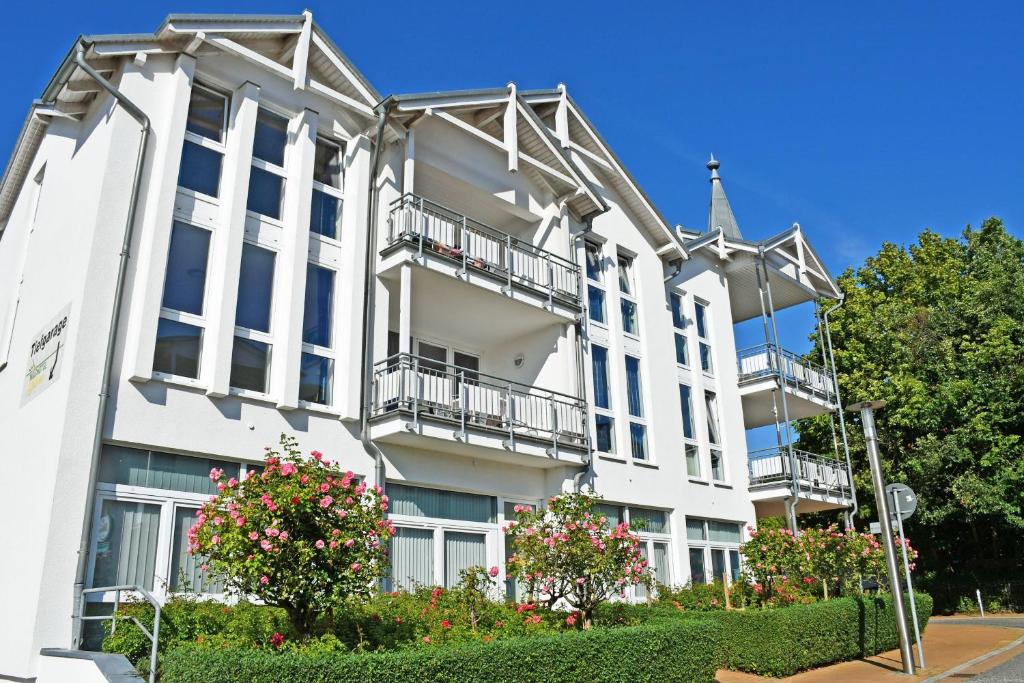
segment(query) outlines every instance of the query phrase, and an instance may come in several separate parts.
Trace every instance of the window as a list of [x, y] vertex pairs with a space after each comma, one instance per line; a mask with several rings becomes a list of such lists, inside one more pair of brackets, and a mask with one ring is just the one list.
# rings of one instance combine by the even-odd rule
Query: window
[[266, 394], [271, 359], [270, 322], [275, 260], [275, 252], [244, 242], [242, 253], [236, 313], [230, 384], [235, 388]]
[[702, 370], [708, 374], [713, 374], [714, 370], [712, 349], [710, 341], [708, 320], [707, 319], [707, 304], [700, 302], [695, 302], [695, 312], [696, 328], [698, 339], [700, 361]]
[[637, 308], [636, 303], [628, 299], [622, 298], [620, 300], [623, 331], [628, 334], [635, 335], [639, 334], [637, 319]]
[[316, 142], [310, 224], [310, 232], [332, 239], [337, 239], [340, 232], [342, 211], [343, 183], [342, 150], [340, 146], [323, 138], [318, 137]]
[[588, 279], [597, 282], [601, 282], [603, 278], [603, 266], [600, 246], [591, 242], [585, 242], [586, 270]]
[[307, 269], [303, 323], [303, 349], [300, 371], [300, 401], [330, 405], [332, 398], [332, 379], [334, 363], [334, 353], [332, 346], [334, 271], [308, 262]]
[[204, 318], [204, 305], [210, 237], [210, 231], [175, 220], [172, 228], [154, 356], [154, 372], [195, 379], [199, 376]]
[[590, 321], [606, 324], [605, 301], [605, 294], [604, 290], [593, 285], [588, 285], [588, 308]]
[[620, 300], [620, 307], [622, 322], [622, 328], [625, 333], [635, 336], [639, 334], [639, 329], [637, 315], [637, 304], [634, 297], [633, 274], [633, 257], [620, 254], [617, 260], [617, 266]]
[[[670, 586], [672, 579], [669, 548], [671, 540], [668, 511], [632, 506], [625, 508], [615, 506], [603, 505], [597, 508], [609, 518], [609, 523], [613, 525], [627, 520], [632, 530], [640, 539], [639, 549], [642, 557], [648, 561], [658, 585]], [[632, 590], [636, 599], [647, 599], [648, 593], [644, 586], [637, 586]], [[625, 517], [621, 516], [624, 509]], [[606, 508], [611, 514], [606, 513]]]
[[630, 436], [631, 454], [634, 459], [643, 461], [648, 460], [646, 432], [646, 426], [640, 423], [630, 422]]
[[615, 454], [614, 428], [614, 420], [610, 415], [600, 414], [595, 415], [596, 448], [599, 452]]
[[284, 168], [287, 139], [288, 119], [260, 107], [258, 112], [253, 147], [252, 167], [250, 171], [247, 205], [249, 211], [274, 219], [280, 219], [284, 192], [285, 172]]
[[633, 258], [620, 254], [617, 259], [618, 275], [618, 280], [620, 293], [628, 295], [632, 295], [632, 274]]
[[191, 91], [178, 180], [178, 186], [212, 197], [219, 197], [219, 187], [224, 151], [225, 133], [227, 124], [228, 97], [196, 83]]
[[614, 420], [611, 413], [610, 380], [609, 376], [608, 353], [607, 348], [596, 344], [591, 344], [591, 351], [594, 397], [595, 427], [595, 442], [598, 452], [611, 454], [615, 452], [614, 427]]
[[589, 282], [587, 290], [588, 298], [588, 314], [591, 321], [607, 325], [606, 304], [606, 295], [603, 283], [603, 262], [600, 245], [587, 241], [585, 245], [586, 271]]
[[711, 470], [713, 481], [725, 481], [725, 466], [722, 453], [722, 446], [716, 393], [705, 391], [705, 404], [707, 420], [708, 436], [710, 448]]
[[[692, 583], [709, 583], [715, 581], [737, 581], [741, 572], [739, 549], [742, 540], [741, 525], [737, 523], [688, 517], [686, 522], [691, 578]], [[710, 574], [707, 566], [711, 567]]]
[[[505, 591], [506, 597], [517, 602], [524, 602], [529, 594], [527, 585], [510, 577], [506, 577], [505, 584]], [[515, 511], [516, 503], [505, 500], [503, 507], [502, 529], [506, 527], [509, 523], [518, 519], [518, 515]], [[504, 538], [504, 567], [508, 567], [508, 562], [515, 553], [515, 549], [510, 535], [506, 534]], [[527, 504], [530, 508], [534, 508], [534, 504]]]
[[625, 360], [627, 383], [627, 396], [628, 410], [631, 418], [641, 418], [641, 420], [630, 419], [630, 442], [632, 456], [638, 460], [648, 460], [646, 432], [646, 425], [642, 422], [643, 414], [642, 385], [640, 373], [640, 359], [627, 355]]
[[677, 364], [684, 367], [689, 365], [688, 359], [687, 340], [685, 333], [685, 317], [683, 313], [683, 299], [681, 294], [677, 292], [670, 292], [670, 303], [673, 325], [675, 329], [675, 351]]
[[690, 386], [680, 383], [679, 391], [684, 441], [684, 455], [686, 463], [688, 477], [695, 478], [701, 478], [700, 451], [696, 441], [693, 412], [692, 391]]
[[690, 387], [685, 384], [679, 384], [679, 390], [684, 438], [692, 440], [695, 439], [694, 425], [692, 403], [692, 392]]

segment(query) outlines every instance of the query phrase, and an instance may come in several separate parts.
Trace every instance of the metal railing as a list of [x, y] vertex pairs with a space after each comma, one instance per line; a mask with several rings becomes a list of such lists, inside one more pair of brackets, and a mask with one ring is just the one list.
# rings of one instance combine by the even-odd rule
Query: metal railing
[[417, 195], [407, 194], [392, 203], [388, 221], [388, 249], [400, 241], [415, 248], [420, 258], [428, 253], [445, 258], [458, 264], [463, 278], [469, 270], [487, 274], [502, 282], [504, 293], [511, 295], [515, 287], [528, 289], [545, 296], [550, 307], [556, 300], [581, 308], [578, 266], [572, 261], [535, 246], [522, 239], [500, 231]]
[[[140, 595], [155, 608], [155, 613], [152, 631], [148, 629], [134, 616], [128, 614], [127, 618], [135, 624], [151, 642], [151, 649], [149, 673], [149, 683], [155, 683], [156, 679], [158, 650], [158, 642], [160, 626], [161, 604], [150, 592], [140, 586], [132, 585], [116, 585], [118, 586], [99, 587], [84, 589], [82, 593], [80, 608], [78, 619], [82, 621], [96, 621], [111, 620], [111, 634], [116, 633], [118, 611], [121, 601], [122, 592], [136, 593]], [[115, 596], [112, 615], [100, 615], [86, 616], [85, 611], [88, 594], [114, 592]]]
[[[844, 461], [794, 449], [797, 471], [797, 481], [802, 490], [811, 490], [846, 499], [851, 497], [851, 476]], [[788, 448], [777, 446], [750, 452], [748, 456], [749, 483], [751, 487], [760, 485], [777, 484], [791, 485], [793, 478]]]
[[456, 424], [455, 439], [465, 440], [468, 428], [499, 433], [505, 436], [504, 444], [507, 449], [514, 450], [517, 439], [525, 438], [550, 443], [556, 455], [559, 448], [585, 449], [587, 445], [586, 416], [586, 403], [584, 399], [488, 375], [475, 371], [409, 354], [397, 354], [375, 365], [370, 414], [375, 417], [398, 412], [410, 414], [412, 418], [411, 428], [415, 429], [424, 418]]
[[[824, 367], [809, 361], [792, 352], [781, 349], [783, 383], [788, 386], [811, 393], [822, 398], [831, 403], [836, 403], [836, 391], [831, 375]], [[756, 346], [740, 350], [737, 354], [739, 381], [741, 383], [771, 376], [778, 376], [778, 363], [775, 344], [761, 344]]]

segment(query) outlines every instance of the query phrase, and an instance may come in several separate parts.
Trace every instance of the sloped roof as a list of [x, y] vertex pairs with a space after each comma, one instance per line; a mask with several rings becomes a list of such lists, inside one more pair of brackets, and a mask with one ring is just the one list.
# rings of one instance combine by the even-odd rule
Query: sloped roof
[[741, 233], [727, 197], [718, 170], [721, 163], [712, 156], [706, 166], [711, 172], [710, 182], [711, 186], [711, 196], [707, 232], [719, 227], [728, 239], [742, 239]]

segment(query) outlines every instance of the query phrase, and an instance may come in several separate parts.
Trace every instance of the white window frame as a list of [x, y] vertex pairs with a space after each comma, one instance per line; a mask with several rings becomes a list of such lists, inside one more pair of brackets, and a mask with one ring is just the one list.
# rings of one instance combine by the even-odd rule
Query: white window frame
[[[678, 387], [686, 386], [689, 390], [689, 396], [691, 427], [692, 437], [686, 437], [685, 426], [683, 415], [682, 404], [680, 404], [680, 420], [683, 427], [682, 439], [683, 445], [684, 464], [688, 479], [702, 482], [706, 481], [698, 435], [699, 422], [697, 408], [694, 402], [695, 387], [688, 381], [677, 380]], [[687, 452], [691, 448], [696, 452], [696, 462], [698, 471], [695, 475], [689, 472], [689, 463], [687, 459]], [[680, 389], [680, 403], [682, 400], [682, 393]]]
[[[660, 508], [650, 508], [640, 505], [634, 505], [634, 507], [660, 511], [665, 515], [667, 526], [667, 531], [663, 532], [639, 531], [631, 528], [631, 532], [639, 538], [641, 544], [645, 546], [649, 567], [653, 567], [655, 543], [662, 543], [666, 545], [667, 575], [667, 586], [674, 585], [676, 575], [673, 564], [671, 511]], [[602, 504], [619, 508], [622, 521], [632, 526], [631, 507], [627, 504], [609, 501], [602, 501]], [[630, 585], [626, 591], [626, 599], [632, 602], [647, 600], [647, 596], [640, 596], [636, 586]]]
[[[676, 348], [675, 345], [676, 342], [675, 337], [681, 337], [685, 356], [685, 362], [680, 363], [676, 355], [676, 367], [687, 369], [691, 368], [691, 351], [689, 347], [689, 340], [685, 325], [686, 298], [684, 292], [677, 290], [671, 290], [669, 294], [669, 310], [673, 325], [674, 336], [673, 341], [673, 354], [675, 355]], [[673, 300], [678, 300], [680, 313], [684, 317], [683, 326], [676, 325], [672, 311]]]
[[[590, 355], [590, 368], [591, 378], [590, 387], [592, 396], [590, 404], [594, 413], [593, 428], [594, 448], [595, 452], [604, 457], [620, 458], [621, 454], [617, 454], [616, 423], [616, 418], [614, 410], [614, 398], [612, 390], [612, 379], [613, 369], [612, 352], [607, 343], [597, 344], [592, 342]], [[606, 382], [608, 389], [608, 407], [601, 407], [596, 404], [596, 381], [594, 377], [593, 362], [593, 346], [598, 346], [604, 350], [606, 355]], [[597, 450], [597, 423], [595, 418], [599, 415], [607, 417], [612, 421], [611, 428], [611, 451], [606, 451]]]
[[[345, 162], [346, 147], [345, 143], [318, 132], [314, 145], [314, 156], [315, 154], [315, 145], [322, 142], [338, 149], [338, 161], [340, 172], [340, 187], [335, 187], [318, 181], [314, 179], [312, 183], [313, 190], [319, 191], [337, 200], [339, 204], [338, 216], [341, 217], [345, 206], [345, 189], [346, 185]], [[336, 237], [332, 238], [310, 231], [310, 238], [329, 244], [340, 245], [341, 239], [340, 226]]]
[[[636, 353], [624, 353], [623, 358], [623, 378], [625, 383], [623, 397], [626, 407], [626, 429], [628, 449], [628, 457], [631, 462], [650, 465], [654, 464], [653, 450], [651, 443], [647, 401], [645, 399], [645, 385], [644, 376], [647, 374], [643, 357]], [[637, 361], [637, 375], [641, 416], [633, 415], [629, 409], [629, 374], [626, 366], [627, 358], [632, 358]], [[632, 450], [632, 433], [630, 428], [633, 423], [644, 426], [645, 460], [634, 457]]]
[[[693, 579], [690, 567], [689, 550], [701, 550], [703, 555], [703, 566], [707, 584], [711, 584], [715, 581], [711, 554], [713, 550], [723, 550], [725, 555], [725, 566], [726, 578], [731, 586], [739, 577], [733, 576], [729, 554], [731, 550], [739, 553], [740, 565], [740, 572], [743, 572], [743, 558], [740, 548], [743, 542], [743, 523], [726, 520], [714, 520], [706, 518], [688, 517], [687, 521], [700, 521], [703, 526], [703, 540], [689, 539], [688, 530], [684, 528], [684, 535], [687, 545], [686, 560], [687, 572], [692, 583]], [[740, 542], [710, 541], [709, 521], [718, 521], [730, 524], [738, 524], [740, 531]]]
[[[300, 352], [331, 360], [331, 403], [324, 404], [303, 400], [298, 400], [298, 406], [305, 409], [318, 410], [330, 410], [336, 405], [336, 393], [339, 371], [336, 352], [334, 347], [340, 333], [339, 312], [339, 286], [340, 272], [336, 264], [328, 263], [318, 259], [309, 259], [306, 263], [333, 272], [331, 319], [331, 347], [326, 347], [302, 341]], [[301, 378], [301, 353], [300, 356], [300, 367], [298, 371]]]
[[[695, 325], [695, 335], [697, 338], [697, 348], [698, 352], [696, 362], [700, 364], [702, 373], [706, 376], [711, 377], [715, 377], [715, 358], [711, 332], [710, 304], [703, 300], [695, 298], [694, 303]], [[697, 316], [696, 312], [699, 306], [703, 311], [704, 327], [704, 336], [700, 335], [699, 328], [696, 324]], [[703, 366], [701, 350], [705, 345], [708, 349], [709, 366], [706, 370]]]
[[[705, 418], [705, 426], [709, 431], [707, 435], [708, 453], [708, 477], [715, 485], [727, 485], [729, 481], [729, 469], [726, 457], [726, 442], [723, 428], [721, 407], [719, 402], [720, 394], [714, 387], [705, 387], [703, 391]], [[713, 452], [718, 452], [720, 460], [722, 473], [722, 478], [715, 478], [711, 457]], [[709, 425], [706, 424], [712, 420], [716, 423], [718, 430], [718, 443], [712, 443]], [[713, 396], [712, 405], [708, 405], [708, 395]]]
[[[224, 162], [226, 156], [228, 125], [230, 116], [231, 96], [217, 89], [196, 81], [192, 87], [192, 91], [199, 89], [223, 99], [225, 104], [223, 119], [221, 125], [221, 138], [219, 142], [193, 132], [186, 129], [183, 142], [190, 142], [218, 153], [221, 157], [221, 172], [218, 179], [218, 195], [219, 195], [223, 178]], [[203, 198], [210, 202], [219, 203], [219, 196], [208, 195], [198, 191], [178, 185], [177, 191], [187, 196]]]
[[[271, 162], [259, 158], [253, 153], [250, 160], [251, 166], [278, 176], [281, 180], [280, 217], [267, 216], [251, 210], [246, 205], [246, 216], [254, 220], [264, 222], [270, 225], [285, 228], [284, 215], [288, 176], [287, 168], [292, 154], [292, 146], [286, 139], [283, 154], [283, 164], [279, 166]], [[294, 114], [273, 106], [265, 102], [260, 102], [259, 109], [287, 120], [286, 131], [290, 132], [294, 121]]]
[[[275, 329], [274, 324], [275, 306], [278, 290], [280, 251], [276, 246], [259, 239], [252, 239], [247, 236], [242, 243], [272, 252], [274, 256], [274, 268], [271, 285], [268, 333], [234, 324], [234, 336], [261, 342], [269, 345], [269, 356], [267, 370], [266, 391], [262, 392], [239, 388], [233, 386], [229, 387], [229, 394], [239, 396], [261, 399], [268, 399], [272, 391], [271, 383], [274, 358], [274, 350], [278, 347], [275, 341]], [[232, 366], [234, 361], [232, 353]]]
[[[636, 256], [620, 248], [617, 248], [616, 262], [616, 281], [618, 288], [620, 325], [624, 336], [636, 340], [640, 339], [640, 309], [638, 301], [638, 284], [637, 279], [634, 275]], [[622, 300], [632, 304], [634, 312], [635, 331], [631, 332], [626, 330], [625, 321], [622, 310]], [[626, 292], [622, 290], [621, 283], [623, 275], [630, 291]], [[623, 262], [627, 264], [623, 268]]]
[[[587, 322], [607, 330], [609, 326], [608, 293], [606, 284], [607, 272], [604, 262], [604, 244], [591, 240], [584, 240], [584, 258], [587, 259], [587, 250], [593, 247], [598, 257], [598, 273], [599, 279], [590, 278], [586, 271], [586, 263], [584, 263], [584, 283], [587, 287]], [[590, 286], [602, 292], [603, 312], [604, 321], [600, 321], [593, 318], [589, 303], [589, 290]]]

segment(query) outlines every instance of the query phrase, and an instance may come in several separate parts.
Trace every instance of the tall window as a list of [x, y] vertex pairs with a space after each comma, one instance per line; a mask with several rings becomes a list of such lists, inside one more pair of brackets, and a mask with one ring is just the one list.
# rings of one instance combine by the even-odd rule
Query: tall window
[[195, 379], [199, 376], [203, 330], [205, 326], [204, 305], [210, 239], [211, 233], [205, 229], [175, 220], [172, 229], [154, 357], [154, 372]]
[[640, 359], [627, 355], [625, 361], [627, 384], [627, 401], [630, 418], [630, 442], [632, 458], [639, 460], [648, 460], [648, 450], [646, 430], [646, 423], [644, 419]]
[[332, 403], [332, 380], [334, 361], [333, 341], [332, 337], [335, 272], [324, 267], [309, 263], [307, 269], [303, 323], [303, 346], [300, 371], [299, 400], [304, 402], [328, 405]]
[[252, 165], [250, 172], [247, 206], [248, 210], [273, 219], [280, 219], [281, 215], [286, 171], [284, 167], [287, 142], [288, 119], [261, 107], [258, 112], [254, 139]]
[[275, 252], [247, 242], [243, 244], [236, 313], [230, 384], [234, 388], [266, 394], [271, 357], [270, 319], [275, 263]]
[[683, 298], [681, 294], [677, 292], [670, 292], [670, 304], [674, 331], [676, 363], [684, 367], [689, 365], [688, 359], [687, 340], [685, 333], [685, 316], [683, 312]]
[[699, 447], [696, 441], [696, 436], [694, 426], [692, 391], [690, 386], [680, 383], [679, 391], [684, 440], [684, 453], [688, 476], [692, 478], [701, 478]]
[[[639, 549], [642, 558], [648, 561], [658, 585], [668, 586], [672, 585], [672, 574], [670, 560], [670, 551], [671, 537], [669, 525], [669, 513], [663, 510], [633, 506], [628, 507], [607, 503], [602, 503], [595, 506], [595, 513], [605, 517], [611, 527], [623, 522], [628, 522], [632, 530], [640, 539]], [[639, 586], [632, 588], [633, 597], [644, 600], [648, 595], [646, 588]]]
[[609, 377], [608, 350], [602, 346], [591, 344], [591, 350], [594, 396], [595, 422], [595, 440], [597, 451], [607, 453], [614, 453], [614, 419], [611, 413], [610, 382]]
[[226, 96], [196, 83], [191, 91], [178, 180], [178, 186], [212, 197], [218, 196], [225, 145], [225, 133], [227, 125], [228, 100]]
[[606, 295], [603, 280], [603, 260], [600, 246], [589, 241], [585, 243], [586, 261], [586, 268], [588, 283], [588, 314], [591, 321], [607, 325], [606, 304]]
[[323, 138], [317, 137], [316, 144], [313, 183], [310, 225], [310, 232], [332, 239], [337, 239], [340, 232], [342, 211], [343, 185], [342, 147]]
[[635, 299], [633, 279], [633, 257], [619, 254], [617, 261], [617, 265], [621, 312], [623, 331], [628, 334], [639, 335], [639, 329], [637, 317], [637, 304]]
[[687, 527], [688, 553], [692, 583], [710, 583], [714, 581], [727, 581], [731, 583], [739, 579], [741, 568], [741, 561], [739, 547], [742, 540], [742, 525], [737, 523], [688, 517], [686, 521]]
[[716, 393], [705, 391], [705, 403], [707, 422], [712, 478], [716, 481], [725, 481], [725, 468], [722, 450], [722, 444]]
[[710, 341], [709, 326], [707, 311], [707, 304], [695, 300], [695, 318], [701, 367], [704, 372], [712, 375], [714, 371], [712, 349]]

